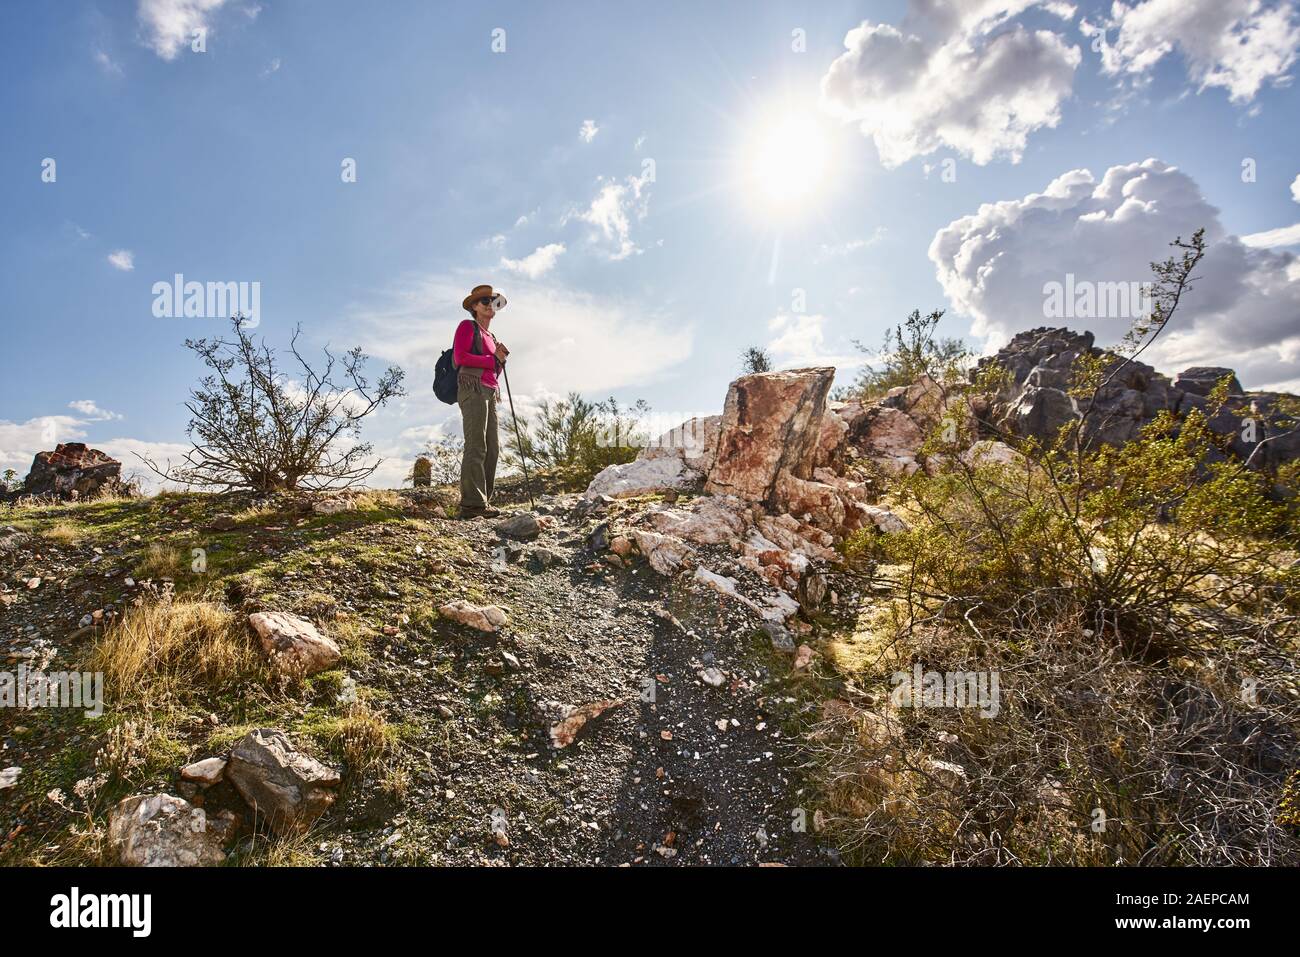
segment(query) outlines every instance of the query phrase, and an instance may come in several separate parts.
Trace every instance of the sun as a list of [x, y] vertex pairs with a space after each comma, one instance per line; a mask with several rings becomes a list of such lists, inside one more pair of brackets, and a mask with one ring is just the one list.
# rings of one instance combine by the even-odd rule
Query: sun
[[787, 113], [763, 123], [745, 146], [742, 155], [747, 193], [768, 212], [790, 212], [807, 204], [825, 185], [830, 168], [830, 153], [828, 140], [823, 128], [814, 116], [801, 113]]

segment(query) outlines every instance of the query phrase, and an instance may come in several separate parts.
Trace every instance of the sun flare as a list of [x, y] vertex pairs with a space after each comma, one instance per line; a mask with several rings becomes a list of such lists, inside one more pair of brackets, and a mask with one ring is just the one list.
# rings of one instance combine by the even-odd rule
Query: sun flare
[[785, 211], [797, 207], [811, 199], [824, 185], [829, 171], [829, 145], [823, 129], [812, 116], [791, 113], [763, 125], [745, 148], [744, 156], [749, 192], [769, 211]]

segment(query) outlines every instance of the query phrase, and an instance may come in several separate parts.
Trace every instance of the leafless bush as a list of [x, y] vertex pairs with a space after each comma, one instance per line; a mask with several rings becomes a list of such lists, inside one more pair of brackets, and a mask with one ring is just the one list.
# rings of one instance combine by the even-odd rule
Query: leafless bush
[[337, 358], [326, 347], [324, 369], [318, 373], [297, 350], [298, 329], [291, 339], [290, 352], [299, 367], [297, 379], [280, 370], [275, 353], [265, 343], [255, 344], [245, 329], [246, 319], [232, 318], [234, 339], [185, 340], [211, 371], [185, 405], [192, 417], [187, 430], [193, 446], [179, 465], [160, 468], [141, 455], [141, 460], [162, 478], [184, 485], [217, 490], [250, 489], [265, 492], [303, 488], [311, 490], [348, 488], [364, 481], [381, 463], [368, 463], [373, 448], [359, 441], [361, 421], [390, 400], [405, 394], [401, 384], [404, 373], [394, 366], [386, 370], [372, 388], [363, 373], [366, 357], [358, 347]]

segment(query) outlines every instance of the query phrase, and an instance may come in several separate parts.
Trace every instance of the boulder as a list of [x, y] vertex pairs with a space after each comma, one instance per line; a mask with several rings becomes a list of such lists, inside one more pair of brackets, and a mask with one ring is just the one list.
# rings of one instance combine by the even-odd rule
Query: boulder
[[823, 482], [798, 478], [787, 471], [782, 471], [777, 480], [774, 492], [775, 505], [781, 510], [803, 518], [818, 528], [837, 534], [844, 530], [847, 512], [844, 493], [834, 486]]
[[508, 617], [503, 609], [495, 605], [477, 606], [463, 599], [457, 599], [451, 602], [439, 606], [438, 610], [443, 616], [478, 630], [491, 633], [500, 630], [508, 622]]
[[827, 414], [823, 414], [815, 456], [815, 466], [825, 466], [835, 468], [842, 466], [850, 428], [847, 420], [840, 413], [845, 403], [830, 403]]
[[1200, 396], [1208, 396], [1215, 385], [1225, 377], [1229, 377], [1228, 395], [1243, 395], [1243, 390], [1233, 370], [1225, 367], [1192, 367], [1178, 374], [1175, 378], [1173, 384], [1175, 388], [1183, 392]]
[[724, 407], [715, 461], [705, 484], [705, 492], [717, 495], [732, 494], [747, 502], [771, 503], [779, 475], [784, 471], [797, 478], [809, 478], [815, 466], [827, 396], [834, 376], [834, 368], [825, 367], [750, 374], [731, 382]]
[[338, 772], [294, 748], [289, 739], [281, 730], [257, 729], [248, 733], [231, 751], [225, 775], [239, 792], [247, 804], [266, 819], [274, 831], [283, 834], [301, 834], [334, 803], [341, 778]]
[[332, 667], [341, 659], [340, 648], [334, 640], [323, 634], [307, 619], [281, 612], [260, 612], [249, 615], [249, 623], [260, 637], [262, 647], [277, 669], [284, 673], [302, 676], [311, 675]]
[[698, 544], [721, 544], [734, 540], [745, 532], [747, 507], [736, 498], [729, 496], [702, 496], [685, 505], [672, 507], [657, 506], [644, 513], [646, 521], [658, 532]]
[[917, 457], [925, 439], [924, 432], [906, 411], [892, 406], [878, 405], [867, 410], [855, 430], [857, 437], [856, 443], [862, 453], [888, 475], [910, 475], [919, 469]]
[[692, 418], [652, 440], [638, 455], [638, 459], [678, 458], [687, 470], [700, 476], [707, 475], [712, 468], [715, 460], [722, 419], [720, 415]]
[[205, 810], [191, 805], [181, 798], [166, 794], [130, 796], [117, 804], [109, 814], [108, 841], [119, 865], [135, 867], [180, 867], [213, 866], [221, 864], [225, 856], [217, 834], [209, 829]]
[[646, 494], [671, 489], [687, 490], [695, 487], [700, 479], [700, 474], [687, 467], [679, 456], [658, 456], [651, 458], [639, 458], [627, 463], [610, 465], [597, 474], [592, 480], [584, 494], [587, 499], [595, 499], [602, 495], [618, 498]]
[[65, 499], [86, 497], [98, 492], [107, 484], [120, 482], [121, 463], [100, 450], [89, 448], [83, 443], [59, 443], [53, 451], [43, 451], [36, 454], [23, 486], [23, 492], [33, 495], [50, 495]]
[[[1229, 448], [1236, 457], [1248, 459], [1260, 440], [1276, 435], [1251, 461], [1254, 468], [1274, 468], [1300, 456], [1300, 434], [1288, 435], [1290, 424], [1277, 408], [1280, 393], [1245, 392], [1231, 369], [1215, 366], [1192, 367], [1178, 374], [1173, 381], [1142, 361], [1126, 361], [1095, 346], [1092, 334], [1057, 328], [1039, 328], [1019, 333], [995, 355], [980, 360], [972, 375], [974, 379], [995, 363], [1007, 372], [1005, 385], [997, 394], [976, 398], [973, 403], [990, 426], [1004, 432], [1049, 443], [1063, 425], [1085, 413], [1085, 437], [1089, 443], [1118, 445], [1133, 440], [1159, 413], [1168, 411], [1183, 417], [1196, 408], [1209, 415], [1207, 396], [1220, 379], [1229, 377], [1228, 402], [1209, 420], [1209, 428], [1229, 439]], [[1073, 362], [1085, 353], [1104, 360], [1104, 384], [1091, 406], [1067, 394]], [[1241, 438], [1252, 423], [1259, 438], [1251, 440]]]
[[319, 515], [330, 515], [356, 509], [356, 503], [350, 499], [334, 497], [314, 500], [312, 504], [312, 511]]

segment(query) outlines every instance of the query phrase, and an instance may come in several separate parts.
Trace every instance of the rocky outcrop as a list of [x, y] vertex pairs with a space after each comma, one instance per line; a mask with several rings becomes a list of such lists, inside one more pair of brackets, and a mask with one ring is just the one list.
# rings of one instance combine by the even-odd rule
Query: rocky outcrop
[[715, 461], [704, 487], [707, 494], [736, 496], [746, 501], [775, 504], [777, 481], [783, 472], [797, 478], [810, 479], [816, 460], [827, 396], [834, 376], [834, 369], [826, 367], [744, 375], [730, 384], [725, 403]]
[[[1209, 420], [1210, 429], [1227, 438], [1231, 453], [1257, 467], [1273, 467], [1300, 457], [1300, 432], [1290, 432], [1292, 426], [1279, 407], [1282, 393], [1244, 391], [1233, 370], [1222, 367], [1192, 367], [1171, 379], [1141, 361], [1127, 361], [1094, 345], [1093, 334], [1060, 328], [1039, 328], [1020, 333], [994, 355], [980, 360], [973, 373], [976, 377], [996, 364], [1007, 372], [1005, 388], [986, 399], [983, 415], [987, 432], [1050, 442], [1065, 424], [1086, 414], [1084, 436], [1089, 442], [1117, 445], [1133, 440], [1161, 411], [1183, 416], [1193, 409], [1207, 410], [1209, 393], [1220, 380], [1228, 378], [1227, 403]], [[1105, 359], [1105, 383], [1090, 411], [1080, 407], [1080, 401], [1068, 394], [1072, 366], [1083, 354]]]
[[104, 486], [118, 483], [120, 479], [121, 463], [100, 450], [89, 448], [83, 443], [60, 443], [55, 450], [38, 452], [23, 485], [23, 492], [32, 495], [49, 495], [64, 499], [85, 497], [99, 492]]
[[187, 867], [220, 865], [225, 857], [219, 838], [209, 827], [205, 811], [178, 797], [166, 794], [130, 796], [115, 806], [109, 815], [108, 841], [120, 865], [135, 867]]
[[283, 834], [301, 834], [334, 803], [341, 778], [339, 773], [294, 748], [287, 736], [279, 730], [258, 729], [248, 733], [231, 751], [225, 771], [226, 780], [232, 783], [249, 806], [264, 817], [274, 831]]

